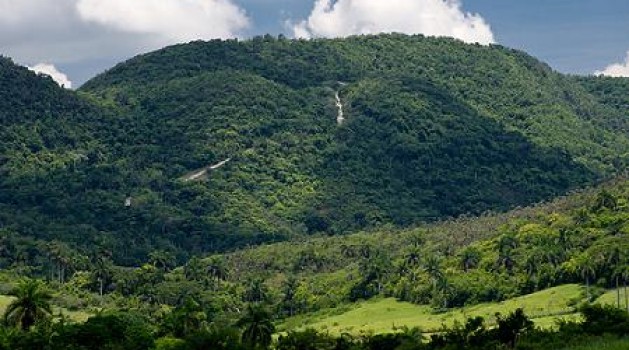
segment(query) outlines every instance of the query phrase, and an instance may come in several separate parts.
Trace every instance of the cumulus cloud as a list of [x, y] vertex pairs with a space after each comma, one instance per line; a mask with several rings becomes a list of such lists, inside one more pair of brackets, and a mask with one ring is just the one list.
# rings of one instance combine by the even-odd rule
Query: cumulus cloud
[[20, 64], [31, 65], [41, 62], [47, 62], [65, 66], [71, 74], [74, 83], [81, 82], [110, 66], [138, 54], [173, 44], [199, 39], [231, 38], [241, 35], [251, 22], [245, 11], [236, 5], [236, 0], [0, 0], [0, 54], [11, 57]]
[[72, 83], [65, 74], [59, 71], [54, 65], [45, 63], [41, 63], [31, 67], [27, 68], [39, 74], [43, 74], [49, 76], [62, 87], [70, 89], [72, 87]]
[[228, 0], [130, 0], [78, 0], [77, 9], [80, 16], [83, 20], [90, 21], [119, 30], [127, 32], [158, 35], [164, 38], [176, 41], [232, 37], [249, 25], [249, 20], [243, 10]]
[[462, 11], [460, 0], [388, 0], [384, 1], [362, 0], [317, 0], [313, 9], [308, 18], [292, 26], [293, 33], [297, 37], [305, 38], [320, 37], [341, 37], [357, 34], [375, 34], [385, 32], [395, 32], [411, 34], [422, 34], [432, 36], [447, 36], [457, 38], [470, 43], [476, 43], [487, 44], [495, 42], [491, 28], [480, 15]]
[[594, 72], [597, 75], [602, 75], [614, 77], [629, 77], [629, 50], [627, 53], [627, 57], [625, 58], [625, 62], [612, 64], [607, 67], [601, 71]]

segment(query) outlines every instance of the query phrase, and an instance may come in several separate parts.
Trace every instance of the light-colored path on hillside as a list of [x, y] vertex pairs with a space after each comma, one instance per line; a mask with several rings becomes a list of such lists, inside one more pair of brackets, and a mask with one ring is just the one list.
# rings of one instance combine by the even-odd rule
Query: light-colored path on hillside
[[190, 181], [197, 180], [201, 178], [206, 175], [208, 171], [214, 170], [218, 169], [226, 164], [231, 161], [231, 157], [227, 159], [213, 165], [204, 168], [184, 177], [184, 181]]

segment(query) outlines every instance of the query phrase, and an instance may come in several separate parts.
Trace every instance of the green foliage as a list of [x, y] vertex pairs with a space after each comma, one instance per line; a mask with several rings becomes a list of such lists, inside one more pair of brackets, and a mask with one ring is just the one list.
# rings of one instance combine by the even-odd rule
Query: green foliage
[[65, 326], [57, 336], [55, 342], [58, 349], [77, 349], [140, 350], [149, 349], [153, 348], [154, 342], [152, 330], [150, 325], [145, 318], [139, 315], [127, 313], [114, 313], [110, 312], [89, 318], [85, 323]]
[[[42, 244], [56, 239], [94, 263], [95, 251], [110, 251], [113, 263], [135, 267], [150, 259], [164, 272], [192, 256], [320, 233], [343, 234], [389, 226], [407, 227], [462, 214], [508, 209], [547, 199], [623, 170], [628, 160], [629, 140], [617, 123], [616, 99], [600, 98], [598, 82], [562, 76], [526, 54], [498, 46], [468, 45], [455, 40], [393, 34], [329, 40], [289, 40], [267, 36], [245, 41], [218, 40], [173, 46], [126, 61], [86, 83], [78, 93], [61, 89], [52, 82], [4, 59], [0, 62], [0, 220], [14, 246], [0, 257], [0, 266], [38, 266], [34, 274], [53, 274], [62, 282], [85, 263], [59, 255], [44, 259]], [[110, 274], [94, 274], [93, 289], [111, 292]], [[336, 124], [335, 92], [339, 93], [346, 118], [344, 125]], [[624, 83], [614, 81], [604, 88], [619, 97]], [[40, 248], [25, 252], [20, 247], [25, 240]], [[319, 269], [320, 261], [296, 268]]]
[[272, 336], [275, 330], [275, 328], [272, 322], [272, 314], [262, 306], [259, 305], [255, 306], [249, 306], [247, 310], [247, 314], [236, 323], [238, 327], [244, 328], [242, 336], [242, 342], [254, 349], [267, 349], [272, 341]]
[[50, 303], [52, 296], [43, 283], [37, 280], [24, 280], [8, 294], [16, 298], [6, 307], [4, 315], [4, 320], [7, 325], [14, 326], [18, 326], [25, 331], [30, 329], [33, 325], [46, 319], [52, 315], [52, 309]]

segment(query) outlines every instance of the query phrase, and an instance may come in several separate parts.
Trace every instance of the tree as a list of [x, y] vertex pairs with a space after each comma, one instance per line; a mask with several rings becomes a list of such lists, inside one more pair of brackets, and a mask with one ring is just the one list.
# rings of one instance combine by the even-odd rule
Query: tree
[[204, 274], [202, 262], [197, 256], [193, 256], [183, 267], [184, 273], [185, 278], [190, 281], [201, 281], [205, 278]]
[[208, 265], [207, 266], [206, 271], [209, 277], [210, 277], [216, 281], [226, 280], [229, 276], [229, 271], [224, 260], [219, 257], [212, 257]]
[[182, 338], [199, 331], [205, 327], [207, 320], [207, 315], [199, 303], [189, 296], [184, 302], [183, 305], [176, 308], [169, 314], [164, 319], [161, 326], [163, 333], [172, 335], [176, 337]]
[[433, 283], [433, 289], [437, 289], [438, 283], [443, 277], [443, 272], [441, 268], [441, 260], [435, 256], [430, 256], [425, 259], [424, 267], [424, 271], [430, 276]]
[[176, 265], [176, 261], [175, 256], [171, 253], [167, 251], [161, 250], [155, 250], [149, 254], [149, 262], [154, 266], [164, 272], [168, 272], [170, 270]]
[[299, 287], [299, 283], [298, 279], [294, 276], [289, 276], [287, 280], [283, 283], [283, 292], [284, 296], [282, 300], [282, 304], [281, 306], [284, 313], [289, 316], [293, 316], [296, 312], [298, 306], [295, 298], [297, 291]]
[[591, 297], [590, 292], [590, 280], [595, 278], [596, 272], [595, 264], [593, 259], [589, 255], [585, 254], [581, 256], [581, 257], [578, 263], [578, 269], [581, 276], [586, 282], [587, 299], [589, 301]]
[[509, 235], [504, 235], [500, 240], [498, 244], [499, 256], [498, 260], [498, 264], [505, 267], [509, 274], [511, 274], [515, 263], [514, 259], [513, 250], [518, 247], [518, 242], [516, 238]]
[[249, 281], [247, 290], [245, 291], [244, 298], [245, 301], [255, 303], [262, 303], [267, 301], [269, 296], [268, 289], [263, 280], [259, 278]]
[[259, 305], [249, 305], [245, 316], [238, 321], [236, 325], [238, 327], [244, 328], [242, 335], [242, 342], [253, 348], [267, 349], [271, 343], [272, 339], [272, 334], [276, 331], [272, 321], [271, 313], [265, 308]]
[[615, 196], [605, 189], [602, 189], [597, 195], [593, 207], [594, 211], [599, 211], [603, 209], [615, 210], [617, 206], [617, 199]]
[[623, 264], [621, 268], [621, 274], [623, 281], [623, 289], [624, 293], [625, 305], [626, 309], [629, 314], [629, 296], [627, 293], [627, 282], [629, 279], [629, 265], [625, 264]]
[[104, 287], [112, 281], [113, 275], [112, 270], [113, 264], [107, 257], [103, 256], [99, 256], [96, 260], [93, 266], [92, 275], [96, 280], [98, 284], [99, 291], [99, 295], [102, 297], [104, 293]]
[[414, 267], [419, 265], [421, 260], [421, 250], [416, 246], [411, 246], [405, 254], [405, 263], [409, 266]]
[[437, 301], [438, 296], [438, 292], [442, 292], [443, 303], [443, 307], [446, 308], [448, 300], [447, 299], [447, 295], [448, 283], [443, 272], [441, 265], [441, 261], [438, 257], [434, 256], [428, 256], [425, 261], [424, 270], [430, 277], [432, 281], [433, 295], [433, 301]]
[[463, 270], [467, 272], [471, 269], [477, 267], [480, 261], [481, 256], [479, 251], [476, 249], [471, 247], [465, 249], [460, 255], [460, 264]]
[[500, 341], [512, 349], [516, 348], [518, 337], [525, 332], [533, 330], [534, 326], [533, 322], [525, 315], [523, 309], [519, 308], [514, 311], [514, 312], [503, 318], [500, 314], [496, 314], [496, 317], [498, 326], [496, 331]]
[[8, 293], [11, 296], [17, 298], [9, 304], [5, 311], [4, 318], [7, 325], [20, 326], [22, 330], [27, 330], [36, 323], [49, 317], [52, 313], [52, 309], [50, 303], [52, 296], [50, 292], [46, 289], [43, 283], [37, 280], [27, 280], [22, 282], [15, 288]]

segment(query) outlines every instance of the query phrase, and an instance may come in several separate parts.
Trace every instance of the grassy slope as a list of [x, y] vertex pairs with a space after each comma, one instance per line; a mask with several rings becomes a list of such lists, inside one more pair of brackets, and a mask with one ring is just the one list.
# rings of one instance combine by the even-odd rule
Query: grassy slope
[[[617, 305], [617, 291], [618, 290], [614, 289], [613, 290], [609, 290], [600, 296], [596, 301], [597, 302], [603, 304]], [[625, 299], [626, 301], [625, 292], [624, 290], [621, 286], [620, 291], [620, 305], [621, 307], [625, 307]], [[629, 291], [626, 293], [629, 294]]]
[[496, 313], [506, 314], [518, 308], [524, 308], [525, 312], [535, 319], [536, 324], [542, 327], [549, 327], [553, 325], [557, 315], [573, 314], [575, 301], [580, 301], [583, 296], [582, 286], [571, 284], [548, 289], [532, 294], [497, 303], [486, 303], [454, 310], [440, 314], [435, 314], [429, 306], [400, 302], [392, 298], [380, 299], [361, 303], [343, 314], [321, 314], [309, 317], [300, 316], [287, 320], [280, 328], [284, 330], [307, 327], [328, 331], [334, 334], [346, 332], [353, 333], [367, 332], [382, 333], [390, 332], [396, 327], [418, 327], [427, 332], [438, 330], [444, 325], [449, 326], [453, 325], [456, 321], [463, 322], [466, 318], [480, 316], [493, 323]]
[[[54, 314], [57, 315], [62, 314], [70, 319], [70, 320], [78, 322], [83, 322], [87, 320], [92, 314], [84, 310], [72, 311], [68, 310], [64, 308], [54, 307], [53, 310]], [[4, 315], [6, 307], [10, 304], [13, 299], [13, 297], [8, 296], [4, 295], [0, 295], [0, 315]]]

